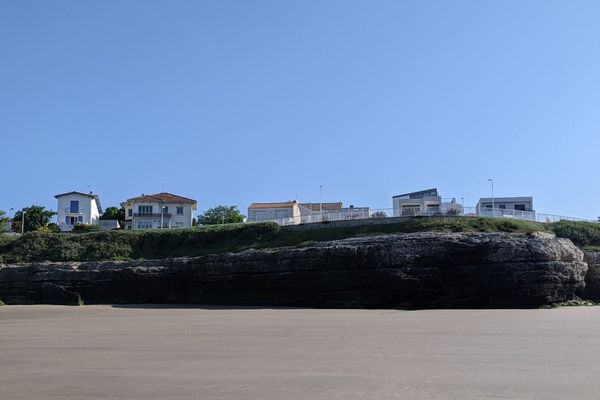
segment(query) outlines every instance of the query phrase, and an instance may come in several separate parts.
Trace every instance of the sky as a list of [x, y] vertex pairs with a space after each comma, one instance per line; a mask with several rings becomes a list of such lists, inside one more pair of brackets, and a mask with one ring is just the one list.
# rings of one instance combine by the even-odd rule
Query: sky
[[464, 198], [465, 205], [475, 205], [479, 197], [490, 197], [492, 177], [495, 196], [533, 196], [537, 212], [594, 219], [600, 216], [598, 174], [600, 167], [600, 1], [486, 1], [332, 0], [98, 1], [53, 1], [7, 0], [0, 2], [0, 163], [0, 211], [37, 204], [56, 210], [55, 194], [93, 189], [105, 208], [144, 193], [168, 192], [197, 199], [200, 212], [220, 204], [237, 205], [244, 214], [252, 202], [288, 201], [319, 202], [320, 186], [324, 185], [322, 201], [343, 201], [345, 205], [392, 208], [392, 195], [436, 187], [444, 198]]

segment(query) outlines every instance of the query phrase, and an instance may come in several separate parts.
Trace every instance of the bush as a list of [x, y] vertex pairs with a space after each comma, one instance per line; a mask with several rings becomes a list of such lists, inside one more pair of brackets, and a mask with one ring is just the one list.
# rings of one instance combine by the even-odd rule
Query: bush
[[98, 225], [88, 224], [78, 223], [74, 225], [72, 232], [75, 233], [84, 233], [100, 231], [100, 227]]
[[557, 236], [570, 239], [575, 244], [584, 246], [600, 244], [600, 223], [580, 221], [562, 221], [551, 224], [551, 228]]

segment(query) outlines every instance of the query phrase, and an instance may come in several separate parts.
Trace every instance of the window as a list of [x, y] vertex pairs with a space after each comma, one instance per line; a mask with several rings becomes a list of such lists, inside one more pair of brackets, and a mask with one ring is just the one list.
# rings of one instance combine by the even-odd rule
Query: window
[[183, 208], [182, 206], [178, 206], [177, 208], [176, 206], [177, 215], [183, 215]]
[[484, 206], [486, 207], [484, 208], [488, 209], [492, 209], [492, 205], [490, 204]]
[[505, 206], [507, 205], [502, 204], [498, 205], [498, 208], [500, 209], [504, 209], [507, 207]]
[[70, 218], [69, 216], [65, 216], [65, 224], [70, 225]]
[[134, 211], [130, 208], [129, 210], [128, 208], [128, 216], [131, 217], [132, 215], [132, 211]]
[[79, 213], [79, 201], [70, 201], [70, 213]]
[[514, 208], [515, 210], [526, 211], [526, 207], [525, 204], [515, 204]]
[[152, 228], [152, 222], [150, 221], [138, 221], [137, 224], [137, 228], [140, 229], [148, 229]]
[[138, 207], [138, 213], [141, 215], [148, 215], [153, 213], [153, 206], [141, 205], [139, 206]]
[[83, 216], [78, 216], [78, 220], [76, 220], [80, 223], [84, 222], [83, 221]]

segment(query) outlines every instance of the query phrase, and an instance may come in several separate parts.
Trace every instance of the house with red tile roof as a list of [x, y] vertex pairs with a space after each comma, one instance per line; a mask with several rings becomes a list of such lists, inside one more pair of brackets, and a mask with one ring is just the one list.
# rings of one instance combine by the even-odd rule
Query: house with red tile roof
[[150, 195], [142, 194], [141, 196], [130, 198], [120, 204], [125, 210], [126, 219], [124, 225], [124, 229], [142, 229], [165, 228], [187, 228], [192, 226], [193, 216], [193, 212], [197, 210], [197, 202], [196, 200], [165, 192]]

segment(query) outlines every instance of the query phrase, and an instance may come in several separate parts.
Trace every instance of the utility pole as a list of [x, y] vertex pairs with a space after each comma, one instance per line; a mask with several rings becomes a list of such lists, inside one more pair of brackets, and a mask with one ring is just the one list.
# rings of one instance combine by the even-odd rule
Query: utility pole
[[495, 207], [494, 194], [494, 180], [491, 178], [489, 178], [488, 181], [491, 182], [491, 186], [492, 204], [492, 213]]
[[320, 209], [321, 218], [322, 220], [322, 211], [323, 213], [322, 204], [322, 193], [324, 186], [325, 185], [320, 185], [320, 200], [319, 205], [320, 203], [319, 211]]

